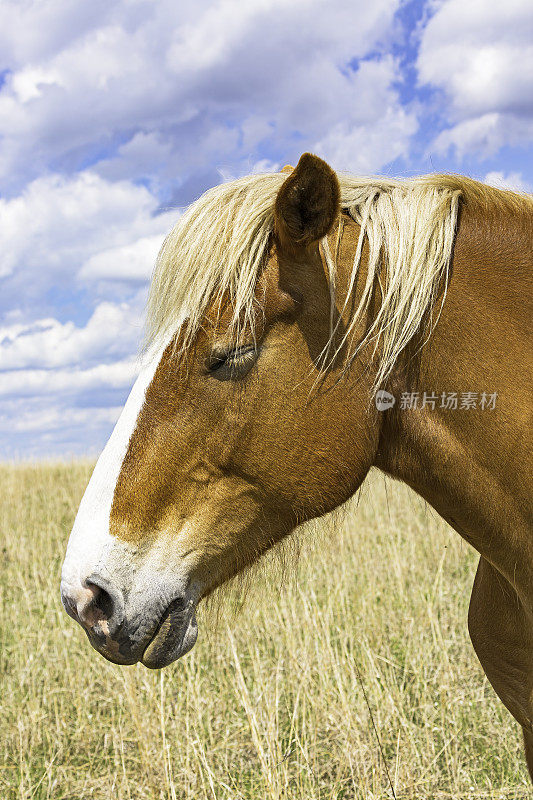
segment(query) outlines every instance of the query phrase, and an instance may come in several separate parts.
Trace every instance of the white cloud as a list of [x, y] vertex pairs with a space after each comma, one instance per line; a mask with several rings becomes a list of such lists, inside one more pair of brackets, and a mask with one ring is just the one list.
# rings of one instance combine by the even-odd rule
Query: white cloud
[[23, 104], [42, 95], [44, 87], [55, 84], [61, 86], [61, 77], [58, 71], [51, 70], [47, 70], [37, 67], [27, 67], [14, 75], [12, 79], [12, 85], [13, 91], [19, 101]]
[[87, 368], [76, 366], [53, 369], [28, 369], [8, 370], [1, 373], [0, 388], [0, 454], [1, 458], [36, 457], [76, 454], [97, 453], [104, 446], [138, 372], [139, 366], [137, 359], [132, 357]]
[[531, 192], [532, 188], [530, 184], [524, 180], [522, 174], [518, 172], [511, 172], [506, 174], [502, 171], [491, 171], [485, 175], [484, 182], [497, 188], [504, 189], [509, 189], [521, 192]]
[[95, 426], [102, 426], [107, 427], [115, 424], [121, 411], [121, 407], [101, 408], [59, 408], [55, 406], [42, 409], [24, 410], [13, 418], [11, 414], [0, 414], [0, 434], [7, 434], [23, 432], [37, 432], [41, 434], [52, 431], [63, 431], [67, 428], [86, 429]]
[[345, 118], [330, 129], [326, 135], [313, 145], [313, 150], [327, 160], [338, 170], [360, 173], [376, 173], [383, 164], [393, 160], [408, 151], [410, 139], [417, 129], [416, 117], [402, 107], [392, 86], [399, 76], [397, 65], [390, 56], [379, 61], [364, 61], [352, 79], [352, 102], [345, 105]]
[[[153, 251], [146, 248], [146, 236], [151, 237], [152, 246], [158, 236], [161, 240], [178, 216], [175, 211], [157, 215], [158, 201], [145, 187], [135, 185], [128, 181], [110, 182], [87, 170], [70, 179], [52, 175], [36, 179], [28, 185], [22, 194], [11, 199], [0, 199], [0, 278], [21, 270], [46, 274], [47, 280], [60, 275], [67, 277], [74, 275], [93, 257], [111, 249], [127, 245], [132, 249], [138, 241], [141, 254], [152, 255]], [[120, 272], [122, 278], [127, 278], [127, 271], [122, 265]], [[86, 267], [84, 277], [91, 278], [90, 268]], [[139, 267], [136, 263], [133, 277], [138, 278]]]
[[77, 367], [62, 369], [41, 369], [9, 370], [2, 372], [2, 379], [0, 383], [0, 396], [4, 397], [15, 396], [22, 398], [49, 395], [69, 395], [92, 391], [96, 389], [121, 389], [131, 386], [139, 370], [139, 361], [135, 358], [128, 358], [109, 364], [100, 364], [96, 366], [87, 368]]
[[118, 304], [103, 302], [96, 307], [85, 327], [78, 327], [72, 322], [62, 323], [52, 318], [39, 320], [28, 325], [18, 324], [0, 326], [0, 370], [22, 370], [31, 367], [38, 367], [48, 369], [83, 363], [87, 364], [116, 358], [136, 351], [141, 337], [142, 325], [140, 308], [124, 303]]
[[505, 144], [515, 145], [529, 141], [533, 130], [533, 4], [528, 0], [508, 0], [504, 3], [489, 2], [485, 0], [446, 0], [440, 3], [422, 33], [418, 64], [419, 79], [422, 84], [429, 84], [441, 90], [448, 104], [443, 112], [453, 124], [436, 139], [435, 148], [442, 153], [454, 146], [460, 157], [468, 152], [481, 151], [481, 155], [490, 155]]
[[[0, 305], [9, 304], [0, 327], [0, 451], [4, 456], [17, 455], [17, 445], [26, 456], [50, 453], [84, 452], [88, 447], [102, 447], [110, 431], [117, 406], [123, 402], [138, 370], [136, 354], [142, 334], [142, 320], [147, 282], [159, 245], [179, 214], [174, 211], [158, 214], [158, 200], [144, 187], [125, 181], [110, 182], [88, 170], [68, 179], [54, 174], [32, 181], [18, 197], [0, 200]], [[89, 315], [86, 322], [59, 319], [53, 314], [55, 292], [61, 297], [89, 290]], [[85, 313], [75, 301], [72, 311], [83, 319]], [[122, 293], [117, 280], [131, 288]], [[42, 306], [47, 316], [37, 316]], [[110, 298], [98, 301], [99, 294]]]
[[500, 114], [494, 111], [475, 118], [462, 121], [438, 134], [433, 143], [434, 150], [439, 153], [445, 153], [453, 147], [460, 159], [470, 153], [475, 153], [483, 157], [494, 155], [497, 151], [505, 145], [518, 145], [523, 144], [525, 139], [530, 139], [533, 135], [533, 119], [517, 119], [511, 115]]
[[7, 62], [13, 66], [17, 66], [51, 56], [67, 44], [83, 36], [92, 28], [100, 26], [109, 14], [113, 5], [106, 0], [91, 0], [90, 4], [82, 0], [49, 0], [39, 3], [17, 0], [4, 0], [0, 5], [0, 51]]
[[394, 16], [401, 0], [376, 0], [372, 4], [339, 0], [254, 0], [244, 5], [236, 0], [223, 0], [192, 8], [189, 3], [164, 0], [155, 4], [119, 2], [95, 14], [87, 12], [82, 3], [74, 3], [80, 17], [69, 39], [61, 18], [72, 14], [57, 0], [50, 0], [50, 13], [22, 11], [4, 19], [6, 47], [12, 70], [0, 92], [0, 124], [4, 133], [0, 167], [4, 186], [16, 192], [21, 181], [27, 181], [54, 165], [54, 170], [70, 170], [90, 161], [108, 177], [148, 177], [157, 186], [170, 181], [179, 182], [207, 163], [226, 168], [250, 157], [256, 161], [263, 156], [254, 151], [265, 138], [279, 150], [292, 144], [293, 131], [301, 131], [301, 150], [324, 137], [330, 128], [357, 113], [360, 126], [365, 122], [365, 106], [352, 91], [350, 62], [374, 52], [392, 36]]
[[150, 277], [158, 253], [162, 243], [162, 236], [159, 234], [154, 236], [142, 237], [132, 243], [103, 250], [90, 257], [84, 264], [78, 274], [78, 278], [91, 280], [101, 279], [124, 280], [128, 281], [137, 280], [146, 282]]
[[80, 405], [76, 406], [69, 404], [69, 398], [62, 399], [60, 396], [46, 395], [20, 399], [3, 397], [0, 406], [0, 455], [3, 459], [8, 458], [21, 459], [77, 456], [90, 454], [97, 455], [104, 445], [119, 415], [124, 397], [119, 395], [116, 399], [116, 404], [104, 407]]

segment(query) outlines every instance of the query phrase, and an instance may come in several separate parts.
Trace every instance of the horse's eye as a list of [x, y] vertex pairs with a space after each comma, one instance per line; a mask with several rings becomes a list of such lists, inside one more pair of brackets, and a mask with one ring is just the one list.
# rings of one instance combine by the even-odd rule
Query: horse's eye
[[240, 378], [247, 374], [257, 359], [258, 351], [254, 345], [249, 345], [223, 350], [214, 350], [210, 356], [207, 367], [208, 373], [213, 377], [219, 380], [228, 380]]

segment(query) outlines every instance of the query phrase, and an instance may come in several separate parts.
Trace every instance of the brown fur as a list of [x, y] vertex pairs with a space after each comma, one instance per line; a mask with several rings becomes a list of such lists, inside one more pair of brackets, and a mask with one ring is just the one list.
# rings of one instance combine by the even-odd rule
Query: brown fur
[[[112, 534], [146, 548], [159, 534], [176, 531], [175, 549], [194, 563], [193, 574], [207, 594], [252, 561], [301, 522], [336, 508], [354, 493], [372, 465], [411, 485], [482, 555], [472, 597], [469, 624], [473, 645], [495, 690], [524, 729], [529, 764], [533, 764], [533, 542], [531, 526], [531, 396], [530, 285], [533, 232], [533, 205], [530, 200], [454, 177], [444, 178], [462, 189], [463, 199], [448, 290], [439, 321], [426, 345], [424, 329], [401, 356], [386, 386], [399, 399], [401, 392], [498, 392], [496, 410], [400, 410], [399, 405], [379, 414], [371, 399], [377, 356], [366, 346], [347, 372], [342, 355], [319, 375], [317, 364], [330, 335], [330, 291], [318, 241], [326, 232], [337, 263], [337, 309], [343, 309], [359, 227], [339, 210], [338, 181], [331, 168], [307, 153], [278, 192], [273, 246], [257, 285], [258, 321], [254, 334], [259, 356], [249, 373], [236, 380], [216, 381], [207, 366], [213, 353], [228, 346], [223, 312], [213, 308], [183, 363], [176, 360], [176, 348], [170, 344], [155, 374], [117, 482], [111, 517]], [[341, 334], [366, 281], [364, 264], [342, 319], [335, 320]], [[361, 340], [379, 304], [379, 286], [356, 335]], [[254, 344], [244, 328], [239, 344]]]

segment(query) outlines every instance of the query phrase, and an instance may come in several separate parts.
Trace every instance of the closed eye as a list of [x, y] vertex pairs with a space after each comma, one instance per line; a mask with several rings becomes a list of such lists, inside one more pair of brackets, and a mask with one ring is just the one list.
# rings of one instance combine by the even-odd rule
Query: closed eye
[[208, 374], [219, 380], [234, 380], [244, 377], [249, 371], [257, 359], [259, 353], [255, 345], [245, 345], [225, 350], [214, 350], [210, 355], [207, 367]]

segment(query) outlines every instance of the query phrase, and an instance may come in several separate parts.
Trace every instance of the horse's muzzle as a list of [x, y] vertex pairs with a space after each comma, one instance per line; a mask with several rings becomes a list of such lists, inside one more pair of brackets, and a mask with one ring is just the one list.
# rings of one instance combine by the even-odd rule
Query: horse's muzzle
[[133, 602], [126, 605], [122, 591], [109, 581], [93, 573], [82, 583], [78, 581], [61, 582], [61, 598], [66, 612], [83, 627], [92, 646], [108, 660], [121, 665], [133, 664], [140, 661], [149, 668], [162, 668], [182, 656], [192, 648], [197, 638], [197, 627], [195, 611], [196, 604], [192, 597], [181, 595], [166, 603], [163, 596], [147, 596], [142, 604], [140, 594], [134, 595]]

